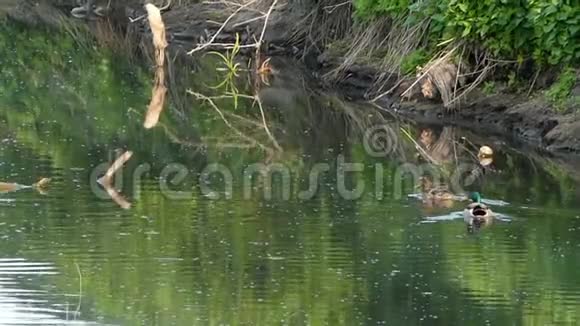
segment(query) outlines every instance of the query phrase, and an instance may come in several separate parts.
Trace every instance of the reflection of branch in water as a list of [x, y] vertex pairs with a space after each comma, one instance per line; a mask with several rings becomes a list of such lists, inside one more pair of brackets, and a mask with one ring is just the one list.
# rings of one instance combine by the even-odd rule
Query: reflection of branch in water
[[440, 164], [451, 161], [452, 146], [454, 141], [454, 129], [451, 127], [444, 127], [443, 130], [437, 140], [432, 146], [429, 150], [431, 157], [435, 160]]
[[122, 195], [118, 193], [114, 187], [109, 183], [102, 183], [103, 187], [114, 202], [120, 206], [121, 208], [126, 210], [131, 208], [131, 203], [126, 200]]
[[113, 186], [112, 181], [114, 176], [132, 156], [134, 154], [130, 151], [126, 151], [115, 161], [107, 171], [104, 176], [99, 179], [98, 181], [103, 187], [111, 198], [116, 203], [123, 209], [130, 209], [131, 205], [123, 196], [119, 194]]
[[340, 119], [346, 122], [348, 129], [348, 134], [352, 142], [357, 142], [361, 137], [365, 141], [369, 141], [368, 136], [378, 136], [373, 134], [373, 130], [381, 129], [382, 130], [378, 140], [383, 140], [387, 143], [377, 144], [379, 146], [388, 146], [382, 148], [385, 156], [388, 155], [396, 156], [404, 161], [405, 153], [400, 145], [399, 135], [396, 131], [398, 124], [397, 116], [392, 113], [394, 120], [388, 118], [382, 113], [380, 107], [376, 105], [369, 106], [365, 104], [357, 105], [345, 102], [339, 99], [330, 97], [326, 100], [332, 102], [331, 108], [340, 114]]
[[439, 165], [439, 163], [431, 157], [427, 151], [425, 151], [419, 143], [417, 143], [410, 133], [402, 127], [400, 129], [407, 138], [414, 144], [416, 148], [424, 158], [431, 162], [432, 164]]
[[[229, 115], [263, 128], [267, 134], [274, 146], [278, 151], [282, 152], [283, 150], [271, 132], [268, 126], [262, 104], [260, 97], [258, 95], [254, 96], [242, 94], [236, 94], [235, 96], [253, 100], [254, 102], [258, 104], [260, 111], [262, 119], [262, 124], [256, 122], [238, 115], [228, 112], [221, 112], [225, 115]], [[211, 100], [216, 99], [225, 99], [232, 98], [232, 95], [220, 95], [222, 96], [206, 97]], [[195, 95], [192, 91], [189, 93]]]
[[176, 144], [188, 147], [197, 148], [210, 146], [214, 147], [225, 148], [242, 148], [247, 149], [256, 147], [256, 145], [245, 143], [238, 143], [222, 140], [225, 138], [215, 137], [201, 137], [200, 142], [193, 141], [180, 139], [177, 135], [170, 130], [166, 125], [160, 123], [159, 125], [162, 127], [170, 141]]
[[[205, 95], [195, 92], [191, 90], [188, 90], [188, 93], [194, 96], [198, 99], [203, 100], [209, 103], [212, 108], [218, 113], [224, 123], [231, 129], [243, 138], [252, 144], [257, 146], [271, 153], [272, 149], [266, 146], [257, 140], [245, 134], [230, 123], [228, 119], [226, 119], [225, 115], [214, 102], [213, 99], [220, 98], [228, 98], [228, 96], [213, 97], [209, 97]], [[267, 128], [267, 126], [265, 126], [266, 131], [268, 134], [277, 150], [282, 151], [281, 147], [277, 143]], [[244, 95], [239, 94], [238, 96], [248, 98], [257, 99], [255, 97]]]
[[160, 65], [156, 70], [156, 74], [154, 84], [152, 90], [152, 97], [149, 105], [144, 124], [144, 128], [148, 129], [152, 128], [158, 124], [159, 118], [164, 106], [165, 98], [167, 90], [164, 80], [165, 76], [164, 68]]
[[262, 128], [263, 127], [262, 123], [259, 122], [234, 113], [229, 111], [224, 111], [223, 114], [237, 119], [248, 124], [252, 125], [256, 127]]
[[281, 152], [283, 151], [279, 144], [271, 133], [268, 127], [262, 104], [260, 99], [258, 96], [254, 96], [255, 99], [258, 104], [262, 118], [263, 126], [266, 132], [267, 133], [276, 149]]

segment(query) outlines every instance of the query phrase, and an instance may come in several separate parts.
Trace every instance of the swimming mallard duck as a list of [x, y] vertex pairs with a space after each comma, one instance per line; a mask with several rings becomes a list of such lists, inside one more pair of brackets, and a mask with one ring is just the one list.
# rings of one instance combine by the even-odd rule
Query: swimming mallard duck
[[491, 209], [481, 202], [481, 196], [478, 192], [474, 192], [470, 194], [469, 198], [472, 202], [465, 208], [464, 213], [464, 220], [468, 227], [470, 229], [474, 227], [478, 228], [486, 224], [490, 224], [494, 216], [494, 214]]
[[420, 186], [422, 193], [423, 204], [428, 207], [451, 208], [458, 197], [453, 194], [446, 185], [440, 185], [434, 186], [432, 180], [426, 177], [421, 177], [419, 188]]
[[439, 187], [437, 187], [429, 190], [426, 194], [426, 198], [428, 199], [437, 200], [447, 201], [448, 200], [456, 200], [457, 197], [452, 193], [449, 191], [447, 187], [443, 186]]

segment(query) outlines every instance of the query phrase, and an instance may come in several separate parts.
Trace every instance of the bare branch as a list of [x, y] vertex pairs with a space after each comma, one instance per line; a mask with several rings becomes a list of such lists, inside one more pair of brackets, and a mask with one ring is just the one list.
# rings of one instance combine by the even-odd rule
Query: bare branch
[[204, 49], [211, 45], [216, 39], [217, 37], [223, 30], [229, 22], [234, 17], [242, 10], [247, 7], [256, 2], [258, 0], [253, 0], [239, 7], [226, 19], [222, 25], [218, 30], [207, 43], [202, 44], [188, 52], [189, 55]]
[[278, 2], [278, 0], [274, 0], [267, 13], [266, 14], [264, 23], [260, 37], [257, 42], [256, 46], [257, 48], [256, 53], [256, 57], [259, 58], [261, 47], [266, 30], [269, 20], [271, 14], [275, 7]]
[[401, 95], [402, 97], [406, 96], [409, 91], [416, 85], [435, 67], [439, 64], [443, 62], [450, 56], [454, 53], [457, 48], [458, 47], [454, 47], [454, 48], [441, 57], [430, 64], [428, 69], [425, 70], [421, 76], [404, 91]]
[[283, 151], [279, 144], [271, 133], [268, 127], [265, 116], [261, 101], [259, 97], [255, 95], [255, 99], [258, 104], [262, 118], [263, 125], [265, 130], [276, 149], [281, 152]]
[[115, 175], [117, 171], [121, 169], [126, 162], [132, 157], [133, 153], [131, 151], [127, 151], [124, 153], [118, 158], [116, 160], [107, 171], [103, 177], [99, 179], [99, 183], [104, 184], [108, 183], [110, 184], [114, 175]]

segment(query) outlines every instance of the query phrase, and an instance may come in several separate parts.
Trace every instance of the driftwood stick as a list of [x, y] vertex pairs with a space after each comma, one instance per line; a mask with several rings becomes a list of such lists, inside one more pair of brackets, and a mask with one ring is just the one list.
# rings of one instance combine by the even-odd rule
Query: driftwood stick
[[112, 200], [119, 205], [122, 209], [128, 209], [131, 207], [131, 203], [126, 200], [123, 196], [118, 193], [112, 184], [113, 178], [116, 173], [124, 166], [126, 162], [130, 160], [133, 154], [131, 151], [127, 151], [120, 156], [119, 156], [106, 172], [104, 176], [99, 179], [98, 181], [103, 187]]
[[99, 179], [99, 183], [104, 184], [111, 184], [111, 182], [114, 176], [123, 166], [127, 161], [129, 161], [133, 154], [131, 151], [126, 151], [120, 156], [119, 156], [106, 172], [104, 176], [103, 177]]

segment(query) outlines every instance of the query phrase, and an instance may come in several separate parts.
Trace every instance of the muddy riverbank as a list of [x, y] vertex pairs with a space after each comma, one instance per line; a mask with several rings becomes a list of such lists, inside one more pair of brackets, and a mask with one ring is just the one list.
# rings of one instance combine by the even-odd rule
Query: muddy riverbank
[[[302, 61], [310, 74], [319, 82], [321, 87], [334, 91], [350, 100], [369, 101], [369, 91], [381, 74], [386, 74], [370, 65], [351, 65], [330, 80], [322, 77], [337, 69], [345, 59], [322, 49], [313, 48], [304, 42], [303, 25], [318, 14], [307, 11], [307, 6], [282, 6], [269, 13], [267, 28], [264, 28], [263, 18], [268, 8], [259, 9], [239, 7], [231, 17], [231, 7], [226, 8], [224, 4], [212, 2], [169, 8], [162, 14], [166, 25], [169, 45], [176, 54], [185, 55], [194, 48], [199, 54], [209, 50], [223, 48], [222, 44], [234, 44], [238, 36], [241, 44], [249, 44], [256, 41], [259, 36], [263, 36], [262, 54], [267, 56], [278, 55], [293, 56]], [[458, 109], [450, 112], [439, 103], [416, 96], [411, 101], [404, 101], [398, 96], [397, 77], [383, 80], [383, 89], [396, 89], [392, 93], [374, 102], [383, 109], [418, 122], [439, 125], [456, 125], [484, 135], [491, 134], [512, 138], [547, 152], [561, 155], [580, 154], [580, 122], [579, 105], [558, 111], [541, 96], [529, 97], [510, 94], [475, 95], [460, 105]], [[43, 22], [51, 25], [65, 17], [70, 17], [68, 11], [77, 4], [73, 1], [57, 0], [47, 1], [25, 1], [11, 11], [11, 18], [27, 23]], [[138, 19], [145, 14], [138, 1], [113, 2], [108, 14], [115, 23], [122, 26], [121, 30], [132, 33], [145, 41], [151, 38], [145, 19]], [[253, 54], [255, 49], [250, 46], [242, 49], [242, 53]], [[580, 96], [580, 85], [576, 85], [572, 95]], [[225, 25], [218, 22], [229, 22]]]
[[450, 124], [470, 129], [479, 134], [495, 134], [513, 138], [548, 152], [560, 154], [575, 154], [580, 153], [580, 115], [575, 113], [563, 114], [558, 113], [547, 103], [539, 99], [524, 98], [512, 95], [496, 95], [484, 97], [466, 105], [456, 112], [450, 113], [437, 104], [401, 103], [397, 105], [397, 113], [419, 122], [444, 125]]

